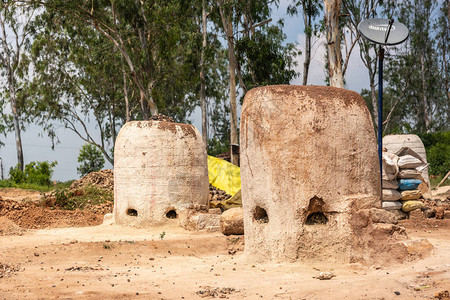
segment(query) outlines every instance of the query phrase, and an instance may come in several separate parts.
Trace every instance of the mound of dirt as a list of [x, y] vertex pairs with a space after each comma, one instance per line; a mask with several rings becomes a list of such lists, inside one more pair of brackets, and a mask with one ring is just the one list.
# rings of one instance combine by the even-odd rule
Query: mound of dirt
[[114, 175], [113, 170], [109, 169], [105, 169], [107, 170], [102, 170], [98, 172], [93, 172], [72, 183], [70, 187], [71, 190], [78, 189], [88, 186], [94, 186], [98, 188], [113, 192], [114, 188]]
[[26, 230], [20, 227], [6, 217], [0, 217], [0, 236], [20, 235], [23, 235]]
[[[0, 200], [0, 217], [5, 217], [22, 228], [33, 229], [67, 227], [76, 227], [93, 226], [101, 224], [103, 220], [103, 214], [100, 214], [85, 210], [75, 210], [71, 211], [67, 210], [63, 210], [40, 207], [38, 203], [30, 202], [19, 203], [13, 200]], [[0, 223], [0, 228], [3, 228], [2, 223]], [[10, 222], [4, 221], [5, 224]], [[12, 228], [13, 232], [16, 229]]]

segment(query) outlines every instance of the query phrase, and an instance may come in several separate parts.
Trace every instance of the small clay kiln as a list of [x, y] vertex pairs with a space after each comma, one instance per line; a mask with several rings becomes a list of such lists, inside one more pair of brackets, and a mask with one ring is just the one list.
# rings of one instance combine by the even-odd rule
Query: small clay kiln
[[167, 122], [163, 121], [136, 121], [126, 123], [120, 131], [115, 144], [114, 181], [114, 215], [116, 224], [131, 225], [155, 225], [162, 224], [176, 218], [179, 223], [183, 221], [190, 210], [208, 206], [208, 196], [209, 190], [206, 149], [199, 131], [192, 125]]
[[[365, 103], [358, 93], [342, 89], [318, 86], [268, 86], [253, 89], [246, 94], [243, 106], [240, 127], [242, 195], [243, 201], [246, 254], [261, 259], [286, 260], [290, 261], [302, 258], [312, 258], [320, 260], [359, 261], [378, 249], [375, 245], [385, 243], [398, 228], [391, 224], [375, 224], [394, 222], [380, 207], [380, 177], [376, 141], [370, 115]], [[370, 250], [365, 249], [370, 244]]]

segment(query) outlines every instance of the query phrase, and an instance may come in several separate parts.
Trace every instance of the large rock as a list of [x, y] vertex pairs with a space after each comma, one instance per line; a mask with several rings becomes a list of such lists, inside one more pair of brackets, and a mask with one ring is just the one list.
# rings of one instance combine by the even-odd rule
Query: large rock
[[240, 235], [244, 234], [243, 211], [242, 207], [237, 207], [235, 208], [231, 208], [223, 212], [220, 219], [220, 226], [221, 232], [225, 235]]
[[141, 226], [163, 224], [169, 222], [179, 222], [186, 218], [190, 210], [208, 207], [208, 198], [209, 190], [206, 149], [199, 131], [192, 125], [158, 121], [136, 121], [126, 123], [120, 131], [115, 144], [114, 183], [114, 209], [115, 223], [127, 225], [137, 225]]
[[[370, 114], [364, 101], [358, 93], [338, 88], [317, 86], [268, 86], [253, 89], [246, 94], [242, 110], [240, 129], [242, 196], [244, 215], [246, 253], [248, 257], [264, 260], [291, 261], [300, 259], [331, 260], [347, 262], [364, 260], [383, 249], [389, 241], [389, 232], [378, 233], [378, 224], [372, 220], [371, 208], [381, 208], [380, 192], [381, 186], [376, 140]], [[394, 222], [393, 218], [378, 213], [378, 221]], [[376, 248], [370, 246], [374, 238], [381, 242]], [[362, 220], [355, 215], [361, 211]]]

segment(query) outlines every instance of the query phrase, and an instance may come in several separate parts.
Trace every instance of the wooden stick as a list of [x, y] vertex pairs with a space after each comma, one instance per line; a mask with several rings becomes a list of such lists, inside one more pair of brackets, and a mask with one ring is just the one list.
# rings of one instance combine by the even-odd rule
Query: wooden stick
[[444, 183], [446, 179], [450, 176], [450, 170], [444, 177], [440, 183], [436, 186], [436, 189], [442, 184]]

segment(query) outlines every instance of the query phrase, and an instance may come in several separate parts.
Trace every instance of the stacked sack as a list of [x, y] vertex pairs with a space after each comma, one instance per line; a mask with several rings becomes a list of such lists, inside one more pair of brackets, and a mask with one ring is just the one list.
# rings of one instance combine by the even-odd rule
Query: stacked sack
[[427, 165], [419, 155], [409, 148], [404, 147], [394, 154], [393, 153], [383, 152], [383, 159], [382, 164], [383, 168], [382, 172], [383, 200], [382, 207], [388, 210], [401, 210], [404, 212], [409, 212], [415, 209], [419, 209], [423, 207], [423, 202], [419, 200], [422, 196], [422, 192], [418, 189], [419, 185], [423, 182], [422, 171]]

